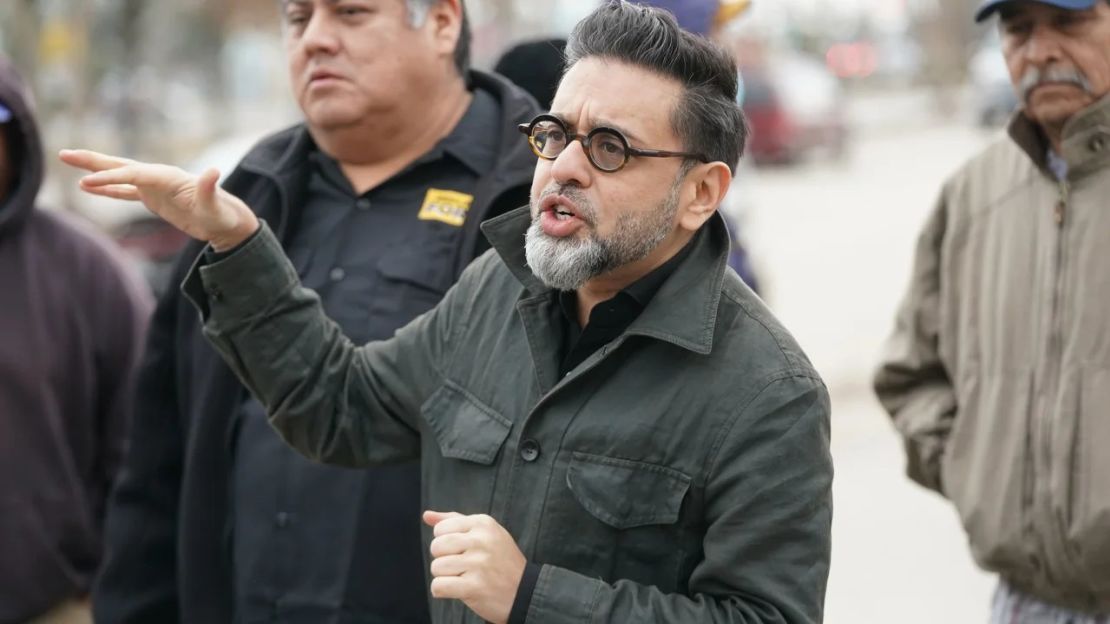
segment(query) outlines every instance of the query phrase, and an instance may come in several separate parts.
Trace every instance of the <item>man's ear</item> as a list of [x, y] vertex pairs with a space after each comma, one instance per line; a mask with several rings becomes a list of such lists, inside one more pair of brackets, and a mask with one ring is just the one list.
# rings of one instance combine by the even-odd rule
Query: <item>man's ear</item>
[[687, 199], [687, 203], [680, 212], [679, 226], [691, 232], [696, 231], [713, 215], [727, 193], [732, 180], [731, 170], [725, 163], [718, 161], [695, 166], [687, 175], [683, 184], [685, 188], [683, 195]]
[[436, 51], [442, 55], [453, 57], [462, 31], [463, 17], [463, 11], [462, 0], [438, 0], [428, 10], [425, 26], [430, 27], [435, 43]]

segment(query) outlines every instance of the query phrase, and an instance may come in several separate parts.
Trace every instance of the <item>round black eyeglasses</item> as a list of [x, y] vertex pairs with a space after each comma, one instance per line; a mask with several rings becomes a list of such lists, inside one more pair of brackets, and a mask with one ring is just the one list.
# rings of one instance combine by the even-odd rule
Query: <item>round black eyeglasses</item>
[[702, 154], [636, 148], [632, 147], [622, 133], [615, 129], [606, 127], [596, 127], [585, 135], [569, 133], [562, 120], [552, 115], [538, 115], [530, 123], [518, 125], [518, 129], [525, 134], [534, 153], [540, 158], [547, 160], [555, 160], [569, 145], [571, 141], [577, 140], [581, 142], [588, 159], [595, 168], [605, 172], [616, 172], [623, 168], [632, 157], [677, 157], [693, 159], [702, 162], [709, 162]]

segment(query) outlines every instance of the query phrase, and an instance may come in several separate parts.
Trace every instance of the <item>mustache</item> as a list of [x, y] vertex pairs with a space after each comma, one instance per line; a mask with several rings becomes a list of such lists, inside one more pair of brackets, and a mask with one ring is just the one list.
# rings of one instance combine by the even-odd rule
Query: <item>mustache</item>
[[1078, 87], [1088, 94], [1093, 96], [1092, 88], [1088, 79], [1079, 70], [1069, 67], [1050, 67], [1043, 71], [1035, 67], [1031, 67], [1023, 75], [1020, 82], [1020, 89], [1022, 100], [1027, 101], [1032, 91], [1037, 87], [1049, 84], [1071, 84]]
[[551, 182], [532, 203], [535, 212], [546, 198], [553, 195], [560, 195], [573, 202], [577, 210], [578, 217], [589, 225], [593, 225], [596, 221], [596, 212], [581, 188], [574, 184], [560, 184]]

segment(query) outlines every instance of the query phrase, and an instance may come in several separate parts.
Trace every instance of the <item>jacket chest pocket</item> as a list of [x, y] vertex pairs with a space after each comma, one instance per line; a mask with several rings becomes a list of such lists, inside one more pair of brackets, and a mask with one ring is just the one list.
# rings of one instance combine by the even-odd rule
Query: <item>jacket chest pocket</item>
[[454, 511], [465, 514], [489, 513], [496, 481], [496, 460], [511, 429], [512, 422], [454, 383], [448, 381], [429, 398], [422, 407], [422, 416], [429, 430], [424, 443], [423, 481], [428, 504], [434, 509], [441, 511]]
[[546, 507], [540, 546], [542, 562], [565, 566], [587, 575], [600, 577], [609, 582], [624, 579], [657, 586], [666, 591], [676, 591], [682, 587], [682, 569], [698, 549], [696, 537], [683, 520], [683, 507], [691, 490], [691, 478], [682, 472], [655, 464], [572, 451], [568, 458], [564, 487], [553, 488], [552, 500]]

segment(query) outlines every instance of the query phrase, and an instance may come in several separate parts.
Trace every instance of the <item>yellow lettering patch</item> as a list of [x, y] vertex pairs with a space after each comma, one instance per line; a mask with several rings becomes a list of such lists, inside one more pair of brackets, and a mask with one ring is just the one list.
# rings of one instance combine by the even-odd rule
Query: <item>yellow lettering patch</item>
[[455, 191], [433, 189], [428, 190], [418, 216], [419, 220], [430, 220], [439, 221], [455, 227], [460, 227], [464, 224], [467, 213], [475, 197], [471, 195]]

